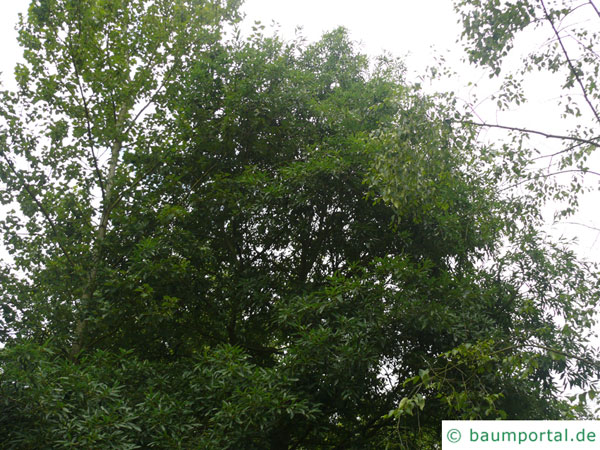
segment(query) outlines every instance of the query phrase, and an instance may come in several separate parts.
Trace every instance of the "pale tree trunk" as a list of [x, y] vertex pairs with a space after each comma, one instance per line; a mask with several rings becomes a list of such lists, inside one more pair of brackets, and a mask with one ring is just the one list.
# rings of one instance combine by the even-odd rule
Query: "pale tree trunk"
[[122, 137], [119, 135], [120, 131], [125, 129], [125, 121], [127, 113], [126, 109], [122, 108], [119, 113], [115, 127], [118, 136], [114, 141], [111, 148], [111, 157], [109, 162], [108, 173], [105, 182], [104, 203], [102, 206], [102, 212], [96, 233], [96, 238], [92, 250], [92, 263], [87, 278], [86, 286], [81, 297], [80, 310], [82, 314], [76, 321], [74, 342], [70, 351], [70, 356], [74, 358], [84, 349], [84, 341], [87, 320], [86, 311], [93, 299], [97, 285], [98, 268], [102, 260], [102, 249], [107, 231], [111, 213], [114, 207], [114, 189], [116, 173], [120, 154], [122, 147]]

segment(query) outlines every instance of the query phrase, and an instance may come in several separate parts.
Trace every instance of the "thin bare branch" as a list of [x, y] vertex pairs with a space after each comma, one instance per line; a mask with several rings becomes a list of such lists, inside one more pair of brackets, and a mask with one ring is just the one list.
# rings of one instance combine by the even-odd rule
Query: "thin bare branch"
[[592, 0], [589, 0], [589, 3], [595, 11], [600, 18], [600, 11], [593, 2]]
[[539, 344], [526, 343], [521, 346], [526, 347], [530, 347], [561, 355], [567, 358], [574, 359], [584, 363], [588, 364], [597, 368], [599, 368], [599, 362], [594, 360], [587, 359], [571, 353], [566, 352]]
[[595, 227], [581, 223], [577, 222], [563, 222], [563, 223], [571, 225], [575, 225], [580, 226], [596, 231], [600, 231], [600, 228]]
[[162, 90], [170, 78], [176, 67], [178, 63], [174, 63], [169, 69], [165, 75], [160, 85], [145, 105], [141, 109], [136, 115], [130, 123], [128, 127], [125, 129], [124, 134], [127, 134], [130, 130], [135, 124], [139, 118], [148, 107], [153, 104], [155, 100], [158, 95]]
[[590, 108], [596, 119], [600, 125], [600, 116], [588, 96], [584, 85], [578, 72], [570, 58], [558, 31], [552, 19], [547, 10], [544, 0], [539, 0], [540, 3], [544, 11], [545, 16], [547, 20], [550, 24], [557, 38], [559, 44], [565, 57], [571, 73], [575, 78], [582, 91], [585, 100]]
[[[556, 156], [573, 151], [574, 150], [582, 145], [585, 145], [582, 143], [578, 143], [570, 146], [562, 150], [549, 154], [542, 155], [531, 159], [531, 161], [536, 161], [541, 159], [550, 158], [552, 159]], [[600, 139], [598, 138], [593, 138], [596, 139]]]
[[481, 127], [495, 128], [502, 129], [510, 131], [515, 131], [528, 134], [533, 134], [542, 136], [547, 138], [572, 141], [593, 146], [594, 147], [600, 147], [600, 143], [587, 139], [571, 136], [551, 134], [537, 130], [528, 129], [519, 127], [508, 126], [496, 124], [481, 123], [470, 121], [459, 121], [459, 123]]
[[568, 32], [567, 37], [571, 39], [577, 43], [581, 47], [586, 51], [592, 55], [597, 59], [600, 59], [600, 55], [595, 51], [594, 51], [592, 47], [587, 45], [583, 42], [576, 36], [572, 33]]
[[566, 153], [567, 153], [571, 151], [584, 144], [581, 143], [577, 143], [570, 146], [562, 150], [549, 154], [539, 156], [531, 159], [531, 161], [536, 161], [542, 159], [548, 158], [552, 158], [561, 154]]
[[[187, 54], [184, 50], [181, 54], [176, 55], [175, 60], [171, 66], [166, 72], [165, 76], [162, 81], [160, 85], [145, 105], [141, 109], [136, 115], [130, 123], [128, 127], [124, 130], [124, 134], [130, 131], [130, 130], [135, 124], [139, 118], [148, 107], [153, 104], [155, 99], [165, 86], [167, 82], [171, 77], [176, 69], [182, 62], [181, 58]], [[200, 41], [200, 37], [194, 41], [190, 47], [192, 47]]]
[[564, 174], [571, 173], [590, 174], [595, 175], [600, 177], [600, 173], [594, 171], [579, 169], [570, 169], [549, 173], [543, 174], [541, 173], [537, 175], [514, 184], [501, 189], [499, 191], [505, 191], [519, 186], [526, 183], [559, 175]]

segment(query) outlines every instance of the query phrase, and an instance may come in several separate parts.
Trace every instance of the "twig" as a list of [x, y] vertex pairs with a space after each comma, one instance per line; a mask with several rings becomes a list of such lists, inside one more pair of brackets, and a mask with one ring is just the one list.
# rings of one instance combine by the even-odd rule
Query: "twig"
[[585, 100], [589, 106], [597, 120], [600, 125], [600, 116], [591, 102], [588, 96], [584, 85], [581, 79], [577, 70], [571, 60], [566, 49], [558, 31], [554, 23], [547, 10], [544, 0], [538, 0], [542, 6], [546, 18], [550, 24], [556, 36], [570, 69], [571, 74], [574, 76], [582, 91]]
[[600, 12], [599, 10], [593, 2], [592, 0], [589, 0], [589, 3], [593, 8], [596, 12], [599, 17], [600, 17]]
[[574, 222], [563, 222], [563, 223], [572, 225], [576, 225], [588, 228], [589, 229], [597, 231], [600, 231], [600, 228], [598, 228], [588, 225], [582, 223]]
[[537, 180], [541, 178], [550, 178], [548, 177], [569, 173], [581, 173], [586, 174], [588, 173], [593, 175], [600, 176], [600, 173], [594, 171], [579, 169], [570, 169], [568, 170], [559, 171], [545, 174], [539, 174], [534, 177], [523, 180], [515, 184], [508, 186], [504, 188], [500, 189], [500, 191], [505, 191], [516, 187], [529, 182]]
[[507, 130], [512, 131], [516, 131], [529, 134], [534, 134], [553, 139], [568, 140], [578, 142], [582, 144], [587, 144], [596, 147], [600, 147], [600, 144], [591, 140], [577, 137], [573, 136], [557, 135], [535, 130], [517, 127], [494, 124], [483, 123], [479, 123], [471, 121], [458, 121], [459, 123], [477, 126], [482, 127], [495, 128]]

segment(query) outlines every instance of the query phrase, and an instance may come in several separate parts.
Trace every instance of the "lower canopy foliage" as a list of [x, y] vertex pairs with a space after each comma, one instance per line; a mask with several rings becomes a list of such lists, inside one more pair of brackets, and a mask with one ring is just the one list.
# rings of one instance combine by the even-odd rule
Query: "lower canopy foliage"
[[[4, 241], [18, 264], [2, 268], [2, 330], [5, 347], [0, 352], [0, 441], [2, 448], [137, 448], [294, 449], [435, 448], [443, 419], [559, 419], [587, 415], [584, 402], [574, 407], [558, 397], [564, 385], [590, 390], [599, 368], [586, 339], [599, 292], [594, 269], [578, 262], [571, 252], [546, 240], [537, 229], [536, 201], [508, 196], [497, 187], [503, 176], [497, 153], [477, 145], [474, 129], [451, 126], [457, 116], [451, 95], [428, 96], [406, 82], [399, 62], [382, 58], [373, 63], [357, 52], [344, 30], [336, 30], [314, 44], [287, 43], [255, 33], [248, 40], [216, 40], [193, 61], [184, 76], [166, 84], [160, 107], [141, 120], [167, 119], [169, 140], [151, 147], [142, 131], [125, 146], [113, 182], [120, 195], [101, 243], [93, 234], [94, 214], [69, 215], [42, 239], [22, 233], [38, 215], [3, 220]], [[73, 194], [71, 209], [93, 210], [90, 196]], [[10, 191], [22, 190], [19, 177], [3, 177]], [[94, 295], [82, 302], [93, 265]], [[49, 203], [52, 191], [39, 193]], [[9, 173], [4, 159], [0, 173]]]

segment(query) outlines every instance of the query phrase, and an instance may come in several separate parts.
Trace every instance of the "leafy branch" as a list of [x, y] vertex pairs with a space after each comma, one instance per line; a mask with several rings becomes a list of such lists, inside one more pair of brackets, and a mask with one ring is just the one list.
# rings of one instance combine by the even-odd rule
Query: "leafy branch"
[[598, 123], [600, 124], [600, 116], [589, 98], [587, 90], [584, 85], [579, 74], [579, 72], [575, 67], [565, 47], [561, 37], [555, 25], [553, 20], [548, 11], [545, 4], [544, 0], [539, 0], [544, 12], [546, 19], [550, 24], [562, 50], [570, 71], [572, 75], [576, 80], [581, 90], [585, 100], [588, 105], [593, 113]]
[[19, 180], [22, 187], [31, 199], [36, 205], [38, 209], [41, 213], [57, 238], [54, 242], [59, 248], [71, 266], [76, 266], [69, 253], [64, 246], [60, 238], [61, 234], [59, 233], [58, 228], [48, 211], [34, 193], [33, 190], [22, 175], [17, 169], [12, 161], [7, 156], [5, 150], [1, 150], [0, 154], [12, 172]]

